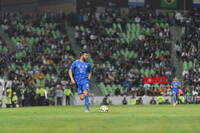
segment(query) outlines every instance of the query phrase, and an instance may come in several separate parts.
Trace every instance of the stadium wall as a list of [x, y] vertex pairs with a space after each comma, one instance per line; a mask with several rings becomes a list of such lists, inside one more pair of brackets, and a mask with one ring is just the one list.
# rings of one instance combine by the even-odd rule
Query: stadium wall
[[[111, 105], [122, 105], [122, 100], [125, 98], [122, 96], [113, 96], [109, 97], [109, 98], [111, 102]], [[93, 105], [101, 105], [104, 98], [103, 96], [93, 96], [95, 97], [90, 97], [90, 104]], [[71, 105], [85, 105], [85, 102], [80, 100], [79, 96], [75, 96], [73, 97], [72, 97], [70, 101], [71, 101]], [[145, 96], [141, 97], [136, 97], [136, 101], [137, 100], [140, 98], [142, 98], [143, 102], [143, 104], [147, 104], [146, 105], [150, 104], [150, 100], [153, 98], [150, 96]], [[126, 96], [127, 104], [128, 105], [132, 104], [131, 103], [131, 98], [133, 97], [129, 96]], [[2, 107], [4, 108], [6, 107], [5, 102], [5, 98], [7, 97], [3, 96], [2, 95], [3, 105]], [[164, 97], [165, 101], [167, 98], [168, 100], [171, 104], [171, 97], [169, 96]], [[62, 100], [62, 104], [63, 106], [67, 105], [65, 103], [65, 97], [64, 96]], [[156, 97], [154, 97], [157, 103], [158, 103]], [[56, 98], [55, 99], [55, 103], [57, 103]]]
[[20, 11], [21, 12], [25, 11], [27, 12], [44, 11], [53, 11], [51, 12], [58, 11], [62, 11], [68, 13], [75, 12], [76, 10], [76, 0], [43, 0], [10, 0], [1, 0], [1, 11], [11, 11], [16, 12]]
[[77, 12], [82, 11], [80, 10], [85, 9], [89, 7], [104, 7], [115, 8], [119, 9], [120, 8], [128, 8], [128, 0], [76, 0], [76, 4], [77, 2], [76, 6]]
[[[110, 96], [109, 98], [111, 102], [112, 105], [122, 105], [122, 101], [124, 98], [124, 96]], [[90, 103], [93, 105], [98, 105], [102, 104], [103, 98], [105, 97], [101, 96], [96, 96], [94, 97], [90, 97]], [[73, 99], [72, 102], [73, 105], [85, 105], [85, 102], [80, 100], [79, 96], [74, 97], [71, 99]], [[142, 98], [143, 102], [143, 104], [149, 104], [151, 99], [153, 98], [150, 96], [144, 96], [142, 97], [136, 97], [136, 100], [140, 98]], [[131, 98], [133, 97], [129, 96], [126, 96], [127, 104], [130, 105], [131, 103]], [[164, 96], [165, 100], [168, 99], [171, 104], [171, 98], [170, 96], [166, 96], [165, 98]], [[156, 96], [155, 99], [156, 101]]]

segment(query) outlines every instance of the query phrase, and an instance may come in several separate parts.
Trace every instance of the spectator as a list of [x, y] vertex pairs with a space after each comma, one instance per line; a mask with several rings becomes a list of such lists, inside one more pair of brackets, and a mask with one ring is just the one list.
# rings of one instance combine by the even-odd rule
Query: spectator
[[179, 42], [177, 42], [175, 46], [177, 58], [178, 57], [182, 56], [181, 55], [181, 47]]
[[10, 108], [12, 103], [12, 98], [11, 100], [12, 96], [12, 89], [8, 87], [7, 89], [6, 87], [6, 100], [5, 104], [6, 102], [6, 107], [9, 108]]
[[133, 96], [131, 99], [131, 105], [135, 105], [136, 103], [136, 98]]
[[200, 96], [199, 94], [196, 98], [196, 104], [200, 104]]
[[15, 108], [16, 108], [17, 102], [18, 102], [18, 98], [15, 91], [14, 93], [13, 91], [12, 102], [12, 107]]
[[71, 89], [70, 88], [66, 88], [65, 91], [66, 103], [66, 105], [70, 105], [70, 101], [71, 93]]
[[115, 93], [116, 97], [117, 96], [121, 95], [121, 92], [119, 88], [116, 88]]
[[136, 99], [136, 104], [141, 105], [143, 104], [143, 101], [141, 97], [137, 100]]
[[64, 93], [60, 85], [59, 85], [57, 90], [56, 90], [57, 104], [58, 105], [62, 105], [62, 101]]
[[193, 98], [192, 91], [189, 89], [187, 89], [186, 98], [186, 102], [190, 104], [194, 103], [193, 102]]
[[122, 104], [125, 105], [127, 105], [127, 101], [125, 96], [123, 100], [122, 99]]
[[27, 86], [24, 90], [23, 94], [24, 98], [23, 105], [25, 107], [30, 106], [30, 93], [31, 93], [29, 88]]
[[169, 100], [167, 98], [164, 103], [165, 104], [170, 104]]
[[102, 103], [104, 105], [110, 105], [111, 103], [111, 102], [108, 96], [105, 96]]
[[193, 102], [196, 103], [196, 97], [198, 96], [198, 92], [194, 89], [192, 91], [193, 98]]
[[40, 96], [41, 104], [42, 106], [46, 105], [46, 100], [45, 95], [46, 91], [42, 86], [40, 89]]
[[157, 98], [158, 104], [164, 104], [165, 101], [163, 96], [158, 96]]
[[56, 88], [52, 87], [54, 88], [52, 88], [48, 91], [50, 91], [48, 94], [48, 105], [55, 105], [55, 100], [56, 92]]
[[150, 102], [150, 104], [157, 104], [156, 100], [155, 100], [153, 96]]
[[127, 88], [131, 87], [131, 84], [128, 77], [127, 77], [125, 81], [124, 80], [123, 85], [126, 89]]
[[19, 108], [20, 107], [22, 107], [22, 90], [19, 88], [17, 88], [16, 93], [18, 101]]
[[185, 103], [185, 99], [184, 96], [179, 96], [179, 102], [180, 104], [184, 104]]

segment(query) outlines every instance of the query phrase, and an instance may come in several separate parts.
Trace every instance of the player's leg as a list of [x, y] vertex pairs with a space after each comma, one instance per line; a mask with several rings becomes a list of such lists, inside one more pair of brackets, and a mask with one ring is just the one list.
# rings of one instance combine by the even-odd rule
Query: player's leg
[[83, 84], [83, 91], [85, 102], [86, 107], [86, 111], [89, 111], [89, 97], [88, 97], [89, 83], [87, 82]]
[[180, 103], [179, 102], [179, 97], [177, 93], [176, 95], [176, 104]]
[[88, 91], [86, 90], [83, 91], [85, 101], [86, 111], [89, 111], [89, 102]]
[[173, 106], [176, 106], [176, 95], [177, 94], [173, 93]]
[[78, 94], [81, 100], [84, 100], [84, 96], [82, 88], [82, 85], [81, 84], [77, 84], [78, 90]]

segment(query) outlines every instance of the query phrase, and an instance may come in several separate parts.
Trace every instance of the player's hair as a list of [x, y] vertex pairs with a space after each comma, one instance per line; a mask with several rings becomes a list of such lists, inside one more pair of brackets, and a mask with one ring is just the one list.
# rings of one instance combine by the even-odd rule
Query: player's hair
[[81, 51], [80, 53], [80, 57], [81, 56], [86, 53], [87, 54], [89, 52], [85, 51]]

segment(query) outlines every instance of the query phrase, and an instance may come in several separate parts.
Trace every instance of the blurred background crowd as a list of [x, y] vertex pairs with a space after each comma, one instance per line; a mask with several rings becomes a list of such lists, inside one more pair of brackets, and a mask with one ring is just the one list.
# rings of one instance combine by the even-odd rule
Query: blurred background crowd
[[[107, 97], [112, 96], [133, 96], [133, 98], [137, 96], [171, 96], [171, 92], [170, 85], [150, 84], [144, 84], [144, 77], [153, 77], [158, 75], [164, 77], [170, 81], [178, 74], [179, 79], [182, 83], [183, 96], [187, 96], [184, 103], [195, 103], [199, 101], [200, 91], [200, 56], [199, 52], [200, 48], [200, 13], [195, 11], [184, 14], [179, 12], [175, 13], [160, 13], [150, 8], [143, 8], [133, 7], [129, 8], [128, 12], [122, 12], [117, 9], [106, 8], [104, 11], [98, 11], [93, 6], [76, 13], [72, 13], [67, 15], [63, 12], [25, 13], [2, 12], [0, 15], [0, 27], [12, 45], [8, 45], [2, 35], [0, 38], [0, 78], [12, 81], [12, 85], [5, 88], [3, 94], [7, 96], [6, 100], [7, 104], [19, 104], [20, 106], [49, 105], [55, 105], [56, 98], [56, 104], [60, 105], [63, 97], [69, 96], [69, 97], [77, 95], [75, 87], [71, 86], [68, 74], [68, 70], [73, 60], [78, 59], [75, 51], [75, 47], [72, 40], [74, 39], [81, 49], [87, 50], [90, 55], [90, 59], [93, 69], [93, 80], [97, 88], [91, 85], [91, 96], [95, 95], [93, 90], [99, 89], [102, 95]], [[70, 33], [66, 30], [69, 25], [73, 30], [73, 38], [71, 38]], [[174, 60], [179, 65], [177, 69], [173, 64]], [[173, 40], [174, 40], [175, 36], [179, 37], [173, 46]], [[173, 26], [177, 27], [176, 31], [173, 31]], [[143, 103], [138, 100], [137, 103]]]

